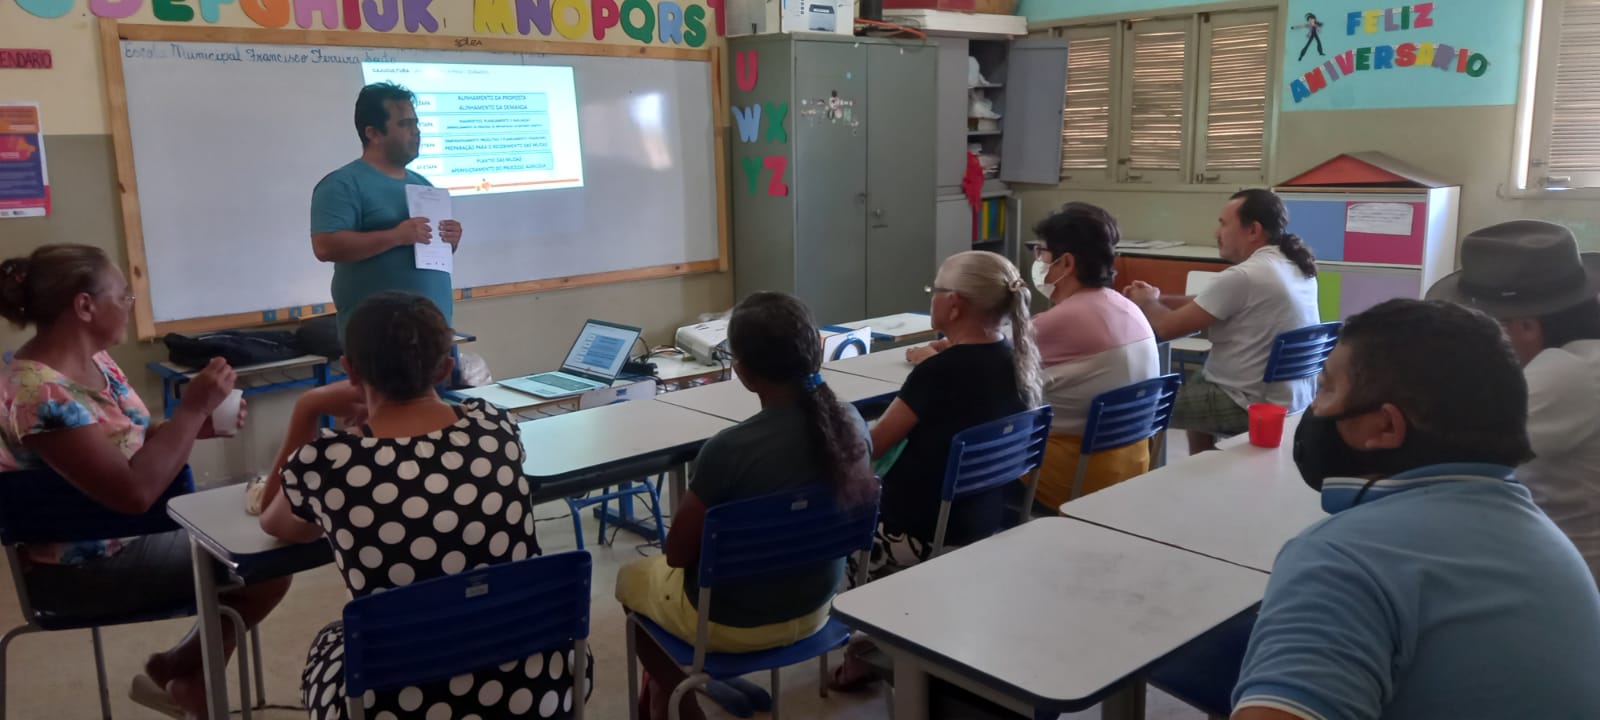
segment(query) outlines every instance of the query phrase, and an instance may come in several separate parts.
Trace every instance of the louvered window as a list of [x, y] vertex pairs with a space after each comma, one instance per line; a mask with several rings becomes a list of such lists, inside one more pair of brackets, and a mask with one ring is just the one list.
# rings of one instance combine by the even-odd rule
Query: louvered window
[[1062, 179], [1110, 179], [1109, 171], [1112, 165], [1112, 138], [1111, 129], [1115, 98], [1112, 71], [1117, 25], [1077, 28], [1064, 33], [1069, 41], [1066, 92], [1062, 132]]
[[1147, 184], [1215, 183], [1255, 183], [1264, 182], [1270, 144], [1271, 70], [1276, 51], [1274, 10], [1249, 10], [1128, 20], [1115, 24], [1061, 28], [1056, 34], [1069, 40], [1067, 81], [1062, 134], [1062, 180], [1068, 182], [1112, 181]]
[[1537, 69], [1532, 146], [1528, 185], [1549, 188], [1587, 188], [1600, 187], [1600, 104], [1600, 18], [1600, 0], [1546, 0]]
[[1266, 135], [1268, 107], [1269, 70], [1272, 59], [1272, 12], [1251, 12], [1202, 16], [1201, 31], [1200, 85], [1202, 114], [1198, 116], [1197, 136], [1203, 140], [1196, 148], [1196, 181], [1254, 183], [1265, 182]]
[[1142, 182], [1178, 182], [1183, 178], [1183, 152], [1189, 132], [1189, 106], [1191, 102], [1189, 60], [1191, 41], [1190, 22], [1182, 20], [1131, 22], [1122, 62], [1123, 82], [1128, 94], [1127, 127], [1123, 142], [1121, 180]]

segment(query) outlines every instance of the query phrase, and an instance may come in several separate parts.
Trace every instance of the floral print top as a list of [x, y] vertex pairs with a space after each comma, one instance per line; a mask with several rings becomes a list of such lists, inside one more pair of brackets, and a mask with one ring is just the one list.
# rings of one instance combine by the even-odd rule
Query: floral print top
[[[24, 359], [13, 359], [0, 374], [0, 471], [34, 468], [44, 465], [37, 455], [23, 445], [22, 439], [31, 435], [97, 425], [103, 428], [108, 439], [129, 458], [142, 447], [151, 421], [147, 408], [110, 355], [102, 350], [93, 357], [106, 380], [104, 389], [94, 389], [80, 384], [42, 363]], [[26, 548], [28, 557], [35, 562], [72, 565], [114, 555], [125, 545], [126, 540], [115, 539], [31, 546]]]

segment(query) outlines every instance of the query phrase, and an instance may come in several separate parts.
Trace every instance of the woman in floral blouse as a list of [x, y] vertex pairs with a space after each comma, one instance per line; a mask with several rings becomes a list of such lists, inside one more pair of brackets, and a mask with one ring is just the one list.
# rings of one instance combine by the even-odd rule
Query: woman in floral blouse
[[[0, 263], [0, 315], [20, 328], [33, 325], [35, 332], [0, 374], [0, 472], [48, 466], [85, 494], [113, 511], [136, 514], [148, 511], [186, 464], [196, 439], [214, 437], [210, 415], [234, 388], [234, 373], [224, 360], [216, 359], [190, 382], [180, 405], [166, 423], [152, 428], [148, 410], [106, 349], [124, 341], [132, 298], [125, 276], [100, 249], [77, 245], [52, 245]], [[83, 612], [124, 612], [161, 608], [193, 598], [189, 545], [181, 530], [150, 537], [23, 547], [29, 589], [35, 604]], [[173, 648], [149, 656], [144, 675], [134, 679], [133, 699], [175, 717], [202, 716], [205, 703], [199, 639], [193, 630]], [[288, 578], [252, 585], [224, 594], [221, 600], [254, 626], [280, 601], [288, 587]], [[140, 587], [138, 594], [125, 592], [131, 584]]]

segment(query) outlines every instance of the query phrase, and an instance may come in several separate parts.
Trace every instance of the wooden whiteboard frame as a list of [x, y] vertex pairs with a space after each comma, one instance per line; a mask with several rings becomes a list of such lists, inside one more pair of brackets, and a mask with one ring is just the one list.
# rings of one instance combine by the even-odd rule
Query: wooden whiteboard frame
[[643, 58], [705, 62], [710, 79], [718, 255], [716, 259], [454, 289], [453, 296], [456, 301], [711, 272], [726, 272], [729, 268], [729, 231], [725, 148], [729, 128], [720, 48], [698, 49], [489, 37], [164, 25], [126, 24], [107, 18], [99, 19], [99, 36], [128, 263], [128, 279], [135, 297], [135, 325], [139, 339], [155, 339], [168, 332], [189, 333], [281, 323], [334, 313], [333, 302], [321, 304], [157, 322], [154, 316], [135, 170], [121, 47], [121, 41], [302, 45], [421, 50], [458, 50], [506, 53]]

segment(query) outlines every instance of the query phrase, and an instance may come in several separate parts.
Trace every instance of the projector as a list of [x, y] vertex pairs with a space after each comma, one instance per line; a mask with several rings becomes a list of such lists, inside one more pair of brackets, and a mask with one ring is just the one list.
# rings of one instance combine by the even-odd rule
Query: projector
[[727, 336], [728, 320], [724, 318], [679, 328], [675, 335], [675, 345], [686, 353], [705, 364], [720, 364], [729, 359], [727, 351]]

